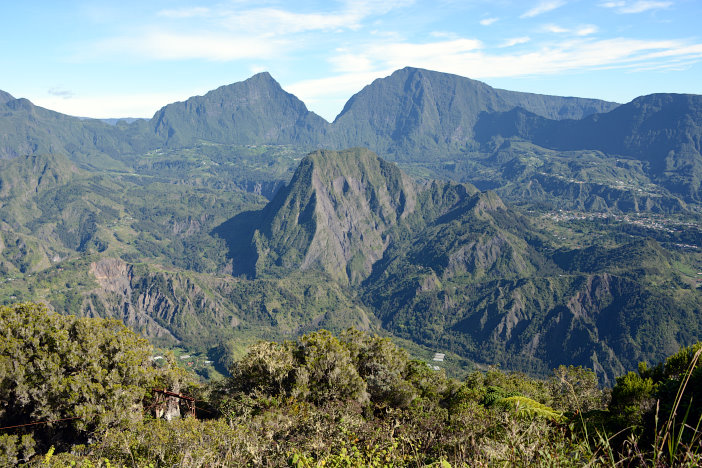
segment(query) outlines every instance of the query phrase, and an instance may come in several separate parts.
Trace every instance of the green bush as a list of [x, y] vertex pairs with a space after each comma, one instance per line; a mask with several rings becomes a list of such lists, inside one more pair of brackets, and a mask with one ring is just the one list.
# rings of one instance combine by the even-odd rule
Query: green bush
[[[145, 341], [118, 321], [64, 316], [49, 312], [44, 305], [26, 303], [8, 307], [0, 307], [0, 426], [11, 426], [46, 421], [55, 421], [19, 429], [18, 433], [23, 435], [15, 441], [23, 447], [24, 458], [34, 448], [25, 436], [33, 438], [39, 450], [47, 450], [51, 444], [62, 449], [81, 443], [111, 427], [130, 424], [142, 418], [143, 412], [142, 401], [149, 396], [152, 386], [165, 380], [172, 381], [179, 378], [177, 372], [166, 369], [157, 370], [151, 363], [152, 347]], [[10, 437], [3, 440], [4, 448], [10, 443]]]

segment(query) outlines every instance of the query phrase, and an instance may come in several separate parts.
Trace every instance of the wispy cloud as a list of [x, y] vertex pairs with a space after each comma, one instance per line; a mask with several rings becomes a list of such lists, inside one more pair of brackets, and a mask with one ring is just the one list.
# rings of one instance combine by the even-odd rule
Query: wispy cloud
[[575, 34], [582, 37], [597, 33], [599, 30], [598, 26], [592, 25], [584, 25], [579, 27], [575, 30]]
[[61, 87], [55, 87], [51, 88], [47, 91], [49, 95], [57, 97], [64, 99], [70, 99], [74, 97], [75, 93], [69, 90], [65, 89]]
[[150, 32], [140, 36], [130, 36], [118, 37], [96, 42], [92, 47], [92, 53], [98, 55], [111, 54], [122, 55], [126, 53], [147, 59], [164, 60], [180, 60], [201, 59], [213, 61], [226, 61], [272, 57], [285, 52], [286, 45], [285, 41], [266, 38], [220, 34], [187, 34], [164, 31], [162, 32]]
[[361, 73], [371, 71], [373, 70], [373, 63], [369, 57], [365, 55], [352, 53], [349, 51], [340, 51], [342, 54], [334, 56], [329, 60], [332, 65], [335, 72], [350, 73]]
[[638, 1], [623, 1], [608, 1], [600, 4], [602, 7], [614, 9], [617, 13], [626, 14], [631, 14], [642, 13], [647, 11], [668, 8], [673, 5], [673, 1], [636, 0]]
[[[126, 55], [158, 60], [201, 59], [215, 61], [230, 61], [244, 59], [278, 57], [305, 45], [296, 35], [318, 32], [322, 33], [356, 31], [364, 27], [370, 18], [375, 18], [412, 3], [412, 0], [346, 0], [338, 10], [305, 13], [274, 7], [258, 7], [250, 8], [240, 5], [236, 8], [227, 3], [211, 8], [197, 7], [161, 10], [156, 14], [160, 21], [152, 21], [127, 34], [109, 37], [95, 42], [77, 53], [78, 60], [88, 57], [99, 57], [105, 54]], [[181, 19], [188, 19], [187, 29], [182, 26]]]
[[285, 89], [297, 96], [310, 107], [323, 107], [329, 111], [321, 115], [331, 121], [335, 116], [331, 112], [338, 112], [352, 94], [356, 93], [363, 87], [375, 80], [389, 75], [394, 69], [384, 69], [366, 72], [356, 72], [344, 73], [323, 78], [304, 80], [285, 86]]
[[539, 3], [539, 4], [532, 8], [528, 10], [519, 17], [523, 18], [531, 18], [551, 11], [561, 7], [567, 3], [563, 0], [546, 0]]
[[[290, 90], [306, 102], [319, 102], [323, 100], [332, 100], [341, 106], [345, 100], [341, 97], [357, 91], [375, 79], [389, 74], [394, 70], [408, 65], [441, 71], [479, 79], [505, 77], [551, 75], [566, 72], [605, 69], [639, 69], [650, 68], [675, 70], [686, 64], [702, 60], [702, 44], [694, 44], [673, 40], [652, 41], [621, 38], [597, 40], [578, 38], [559, 43], [537, 47], [527, 51], [508, 52], [506, 48], [498, 49], [505, 52], [494, 53], [484, 48], [480, 42], [472, 40], [440, 41], [425, 44], [399, 43], [361, 46], [358, 61], [362, 57], [365, 68], [372, 67], [361, 72], [352, 71], [321, 79], [306, 80], [287, 86]], [[352, 57], [345, 51], [341, 60], [353, 61]], [[516, 38], [508, 42], [523, 43], [529, 38]]]
[[483, 48], [482, 42], [475, 39], [468, 39], [464, 38], [447, 41], [443, 41], [428, 43], [400, 43], [376, 44], [370, 47], [366, 56], [371, 58], [380, 59], [383, 63], [383, 69], [398, 69], [407, 66], [424, 66], [421, 64], [430, 63], [440, 57], [452, 57], [456, 58], [464, 55], [473, 53]]
[[245, 31], [272, 36], [312, 31], [356, 30], [360, 29], [367, 15], [367, 11], [363, 9], [354, 9], [333, 13], [300, 13], [274, 8], [259, 8], [250, 10], [230, 12], [220, 17], [219, 22], [230, 30], [239, 31]]
[[570, 30], [561, 26], [553, 24], [544, 24], [541, 29], [545, 32], [547, 32], [557, 34], [561, 34], [570, 32]]
[[516, 45], [524, 44], [530, 42], [530, 38], [526, 36], [522, 37], [518, 37], [506, 40], [500, 47], [504, 48], [507, 47], [512, 47]]
[[495, 17], [488, 17], [490, 18], [481, 19], [479, 23], [484, 26], [489, 26], [493, 24], [499, 20], [499, 18]]
[[232, 30], [264, 33], [268, 36], [288, 34], [309, 31], [356, 30], [362, 27], [366, 19], [372, 16], [383, 15], [395, 9], [412, 4], [413, 0], [390, 0], [386, 1], [370, 0], [348, 0], [342, 3], [342, 8], [330, 11], [305, 13], [277, 7], [260, 7], [250, 8], [239, 6], [235, 8], [226, 5], [213, 8], [195, 7], [161, 10], [158, 15], [165, 18], [176, 19], [204, 18]]
[[577, 36], [582, 37], [586, 36], [591, 35], [599, 31], [598, 27], [594, 25], [582, 25], [575, 28], [566, 28], [559, 25], [553, 24], [546, 24], [541, 27], [541, 31], [550, 33], [555, 34], [568, 34]]

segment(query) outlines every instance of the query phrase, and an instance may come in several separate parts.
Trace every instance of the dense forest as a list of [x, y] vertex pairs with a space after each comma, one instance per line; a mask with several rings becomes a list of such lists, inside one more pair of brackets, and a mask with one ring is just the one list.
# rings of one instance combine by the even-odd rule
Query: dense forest
[[[386, 338], [349, 329], [335, 336], [323, 329], [286, 342], [258, 342], [230, 366], [229, 377], [204, 383], [178, 366], [172, 354], [155, 359], [153, 347], [117, 321], [58, 315], [37, 304], [26, 303], [0, 308], [0, 426], [0, 465], [109, 467], [114, 466], [387, 466], [698, 466], [702, 459], [701, 409], [698, 392], [702, 387], [701, 343], [681, 349], [661, 363], [621, 376], [611, 390], [599, 387], [594, 372], [580, 367], [558, 367], [548, 379], [541, 380], [496, 368], [472, 372], [457, 380], [414, 359]], [[185, 398], [158, 399], [159, 388]], [[167, 407], [168, 420], [156, 417]], [[186, 409], [194, 401], [194, 415]]]

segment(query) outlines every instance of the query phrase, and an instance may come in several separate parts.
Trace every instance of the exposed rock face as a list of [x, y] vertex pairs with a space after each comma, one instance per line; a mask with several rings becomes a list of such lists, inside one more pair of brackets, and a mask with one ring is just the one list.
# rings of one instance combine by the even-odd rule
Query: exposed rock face
[[134, 279], [133, 266], [115, 258], [105, 258], [91, 264], [90, 270], [100, 287], [90, 298], [86, 307], [86, 313], [90, 316], [99, 316], [101, 311], [106, 311], [107, 315], [119, 319], [132, 328], [139, 331], [145, 336], [155, 338], [163, 338], [174, 341], [178, 341], [176, 337], [166, 328], [157, 322], [152, 314], [156, 313], [156, 318], [161, 311], [156, 308], [149, 308], [139, 307], [139, 303], [144, 301], [144, 295], [135, 297], [132, 283]]
[[338, 332], [351, 327], [375, 332], [378, 328], [376, 318], [360, 305], [346, 296], [347, 291], [329, 278], [317, 273], [308, 275], [301, 273], [292, 278], [247, 281], [228, 276], [217, 276], [179, 271], [167, 271], [155, 266], [131, 265], [117, 258], [105, 258], [90, 264], [90, 271], [99, 287], [89, 292], [83, 302], [82, 313], [89, 316], [117, 318], [156, 344], [203, 348], [213, 347], [236, 337], [250, 340], [252, 333], [284, 339], [321, 328]]
[[117, 293], [126, 296], [131, 293], [132, 266], [117, 258], [105, 258], [91, 264], [90, 271], [105, 292]]
[[319, 151], [311, 154], [304, 159], [287, 187], [280, 190], [274, 199], [261, 213], [258, 228], [252, 235], [257, 254], [255, 270], [257, 275], [264, 275], [280, 269], [319, 269], [344, 282], [358, 283], [370, 274], [373, 264], [381, 258], [389, 243], [388, 233], [416, 209], [418, 186], [393, 164], [385, 162], [366, 149], [354, 149], [341, 152]]
[[[136, 267], [116, 258], [105, 258], [92, 264], [90, 270], [100, 287], [91, 294], [84, 305], [85, 313], [90, 316], [107, 316], [117, 318], [146, 337], [153, 338], [166, 343], [175, 344], [181, 340], [181, 336], [197, 334], [213, 324], [224, 327], [238, 327], [241, 321], [226, 299], [211, 291], [205, 291], [202, 286], [185, 274], [144, 270], [136, 272]], [[210, 279], [214, 290], [221, 286], [217, 280]]]
[[[239, 216], [225, 227], [229, 243], [238, 247], [238, 255], [232, 255], [235, 263], [248, 255], [251, 259], [249, 270], [243, 272], [256, 277], [285, 274], [295, 270], [320, 270], [345, 284], [359, 284], [370, 276], [379, 261], [387, 262], [378, 269], [386, 268], [395, 256], [409, 255], [411, 263], [434, 269], [442, 279], [458, 275], [478, 275], [504, 273], [508, 270], [512, 276], [535, 270], [523, 253], [528, 249], [524, 241], [501, 229], [494, 220], [492, 215], [513, 216], [497, 195], [491, 192], [480, 193], [471, 186], [435, 181], [422, 185], [413, 181], [393, 164], [364, 149], [353, 149], [340, 152], [320, 151], [308, 155], [301, 163], [288, 186], [280, 190], [276, 196], [262, 211]], [[402, 250], [386, 257], [387, 250], [394, 247]]]

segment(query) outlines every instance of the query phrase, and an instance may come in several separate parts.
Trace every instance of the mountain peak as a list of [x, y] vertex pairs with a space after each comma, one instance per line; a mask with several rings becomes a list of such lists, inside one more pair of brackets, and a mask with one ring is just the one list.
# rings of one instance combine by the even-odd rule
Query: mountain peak
[[192, 97], [185, 101], [171, 104], [159, 110], [150, 121], [155, 133], [165, 139], [168, 145], [187, 145], [201, 140], [241, 144], [287, 144], [310, 145], [322, 139], [327, 130], [328, 122], [308, 110], [303, 102], [293, 95], [284, 91], [268, 72], [261, 72], [244, 81], [220, 87], [201, 96]]
[[208, 92], [205, 96], [213, 93], [217, 94], [225, 91], [229, 91], [237, 93], [241, 93], [245, 89], [250, 91], [251, 89], [263, 87], [272, 88], [280, 90], [283, 92], [282, 88], [269, 72], [264, 71], [255, 74], [244, 80], [221, 86], [213, 91]]
[[14, 97], [8, 93], [4, 91], [0, 90], [0, 104], [4, 104], [8, 102], [9, 101], [14, 99]]
[[[385, 161], [367, 149], [355, 148], [344, 151], [315, 151], [302, 160], [291, 181], [258, 215], [257, 229], [251, 233], [251, 239], [235, 239], [234, 243], [252, 245], [257, 251], [254, 269], [257, 276], [299, 269], [318, 269], [343, 282], [357, 284], [370, 274], [373, 264], [381, 258], [389, 242], [388, 233], [415, 209], [418, 186], [394, 164]], [[239, 230], [236, 226], [231, 226], [230, 233]]]
[[274, 82], [278, 83], [277, 82], [268, 71], [263, 71], [253, 75], [245, 81], [252, 80], [268, 80]]
[[334, 130], [343, 146], [364, 145], [382, 154], [393, 154], [408, 158], [424, 157], [428, 154], [460, 154], [474, 143], [474, 127], [482, 113], [506, 112], [516, 107], [521, 107], [540, 116], [550, 119], [579, 119], [597, 112], [608, 111], [615, 108], [617, 104], [598, 100], [539, 95], [495, 89], [484, 83], [457, 75], [410, 67], [406, 67], [396, 71], [388, 77], [376, 80], [351, 98], [334, 122]]

